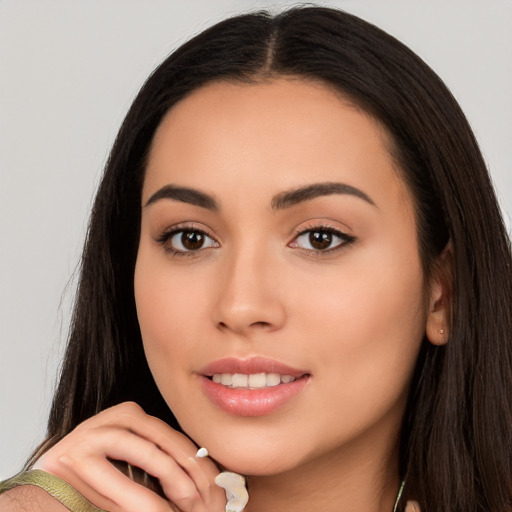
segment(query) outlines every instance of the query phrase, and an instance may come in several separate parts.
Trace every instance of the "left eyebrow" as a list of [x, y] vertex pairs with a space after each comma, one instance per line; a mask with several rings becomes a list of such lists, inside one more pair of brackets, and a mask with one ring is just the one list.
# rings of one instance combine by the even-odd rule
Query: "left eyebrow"
[[314, 184], [283, 192], [277, 195], [273, 198], [271, 203], [272, 209], [277, 210], [289, 208], [303, 202], [311, 200], [318, 197], [338, 194], [354, 196], [363, 200], [371, 205], [376, 207], [375, 202], [365, 193], [361, 190], [348, 184], [332, 182]]

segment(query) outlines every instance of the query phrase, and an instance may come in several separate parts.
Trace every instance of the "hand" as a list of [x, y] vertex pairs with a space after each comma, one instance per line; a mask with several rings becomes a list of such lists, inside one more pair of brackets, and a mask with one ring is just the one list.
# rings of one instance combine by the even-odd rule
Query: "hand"
[[[158, 419], [148, 415], [136, 404], [127, 402], [103, 411], [79, 425], [40, 458], [33, 467], [52, 473], [68, 482], [98, 507], [113, 512], [167, 512], [171, 511], [196, 512], [224, 512], [226, 501], [224, 491], [215, 485], [214, 480], [219, 471], [209, 458], [196, 458], [197, 447], [185, 436]], [[165, 497], [137, 483], [114, 467], [109, 459], [124, 461], [143, 470], [158, 479]]]

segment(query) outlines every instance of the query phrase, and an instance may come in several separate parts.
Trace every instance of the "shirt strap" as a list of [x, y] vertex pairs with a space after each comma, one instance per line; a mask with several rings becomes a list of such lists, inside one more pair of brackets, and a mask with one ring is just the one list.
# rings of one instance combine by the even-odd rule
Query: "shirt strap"
[[32, 485], [41, 488], [67, 508], [72, 512], [108, 512], [95, 506], [73, 487], [69, 483], [54, 475], [45, 471], [36, 469], [22, 472], [7, 480], [0, 482], [0, 494], [16, 487], [23, 485]]

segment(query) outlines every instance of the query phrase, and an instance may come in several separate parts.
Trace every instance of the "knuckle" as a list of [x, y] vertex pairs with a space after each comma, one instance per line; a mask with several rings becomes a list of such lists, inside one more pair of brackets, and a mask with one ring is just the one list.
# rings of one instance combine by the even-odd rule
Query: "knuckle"
[[186, 472], [190, 474], [191, 470], [198, 466], [198, 460], [193, 457], [187, 457], [182, 460], [180, 460], [180, 464]]
[[143, 410], [137, 403], [133, 402], [125, 402], [112, 407], [116, 419], [122, 421], [124, 420], [129, 422], [136, 418], [140, 417], [145, 414]]
[[138, 413], [139, 413], [143, 411], [142, 409], [136, 402], [132, 401], [128, 401], [117, 405], [113, 407], [118, 409], [120, 410], [124, 410], [129, 412]]
[[172, 498], [175, 503], [181, 507], [185, 506], [186, 504], [190, 504], [199, 497], [196, 489], [191, 485], [181, 484], [174, 487], [172, 494]]
[[142, 465], [146, 466], [145, 465], [154, 461], [159, 461], [162, 454], [155, 444], [149, 444], [141, 448], [139, 455], [139, 459]]

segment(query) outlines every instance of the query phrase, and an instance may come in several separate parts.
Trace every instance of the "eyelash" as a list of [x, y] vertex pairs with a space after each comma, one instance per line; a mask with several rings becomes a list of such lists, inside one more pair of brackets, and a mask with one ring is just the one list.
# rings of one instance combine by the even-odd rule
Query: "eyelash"
[[[296, 232], [293, 239], [288, 245], [288, 247], [296, 248], [301, 251], [316, 255], [331, 254], [343, 249], [357, 240], [356, 238], [338, 229], [328, 225], [312, 225]], [[184, 226], [176, 226], [162, 233], [155, 241], [162, 245], [166, 251], [173, 256], [184, 257], [194, 257], [199, 255], [198, 253], [206, 249], [219, 247], [218, 242], [205, 231], [190, 225]], [[335, 247], [324, 249], [302, 248], [297, 245], [297, 239], [308, 234], [319, 233], [333, 235], [341, 240]], [[174, 248], [171, 244], [171, 240], [177, 235], [183, 236], [186, 233], [195, 234], [206, 238], [212, 241], [212, 244], [207, 247], [202, 246], [197, 249], [183, 250]]]
[[[172, 255], [174, 257], [196, 257], [200, 251], [210, 248], [219, 246], [217, 241], [206, 232], [205, 230], [197, 228], [192, 225], [187, 225], [183, 226], [179, 225], [163, 232], [156, 240], [156, 242], [162, 245], [165, 251]], [[216, 246], [211, 245], [208, 247], [201, 247], [195, 250], [182, 250], [174, 248], [171, 244], [172, 239], [177, 235], [181, 234], [182, 237], [186, 233], [199, 235], [211, 240]]]
[[[356, 238], [332, 226], [326, 225], [311, 225], [303, 228], [295, 234], [294, 239], [288, 245], [302, 251], [320, 256], [326, 254], [331, 254], [344, 249], [349, 245], [355, 242]], [[340, 239], [340, 243], [334, 247], [322, 250], [323, 249], [304, 249], [295, 245], [297, 241], [300, 237], [309, 234], [317, 233], [330, 234]]]

